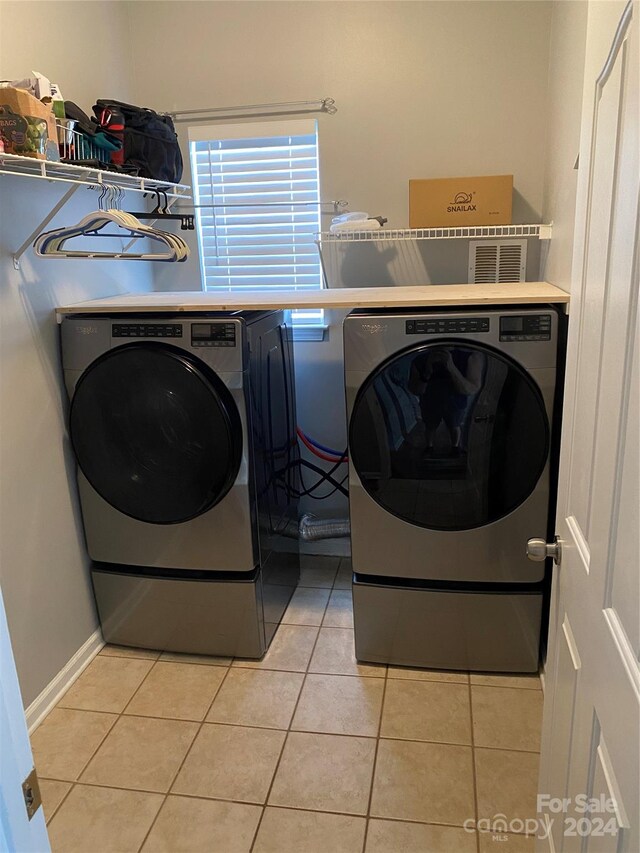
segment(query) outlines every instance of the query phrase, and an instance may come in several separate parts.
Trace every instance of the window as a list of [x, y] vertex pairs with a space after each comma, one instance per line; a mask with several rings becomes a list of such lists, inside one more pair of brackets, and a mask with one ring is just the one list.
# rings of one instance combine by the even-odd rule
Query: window
[[[317, 122], [306, 120], [189, 128], [190, 150], [198, 227], [203, 290], [224, 291], [274, 288], [296, 290], [317, 289], [322, 286], [322, 269], [315, 240], [320, 228]], [[323, 310], [291, 311], [294, 326], [316, 330], [324, 324]]]

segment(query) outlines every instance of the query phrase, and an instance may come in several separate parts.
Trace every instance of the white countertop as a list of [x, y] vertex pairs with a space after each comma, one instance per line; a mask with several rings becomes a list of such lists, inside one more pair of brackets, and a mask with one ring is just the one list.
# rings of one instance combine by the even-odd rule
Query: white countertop
[[200, 291], [164, 292], [150, 292], [125, 294], [60, 306], [56, 310], [59, 320], [63, 315], [97, 313], [126, 313], [183, 312], [290, 309], [295, 308], [383, 308], [481, 305], [553, 303], [568, 303], [570, 298], [568, 293], [546, 281], [486, 285], [468, 284], [330, 289], [302, 291], [275, 290], [271, 291], [204, 292]]

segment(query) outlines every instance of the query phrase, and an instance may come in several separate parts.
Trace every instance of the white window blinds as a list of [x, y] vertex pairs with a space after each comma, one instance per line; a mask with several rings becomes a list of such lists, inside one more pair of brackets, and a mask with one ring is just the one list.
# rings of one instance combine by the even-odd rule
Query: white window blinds
[[[274, 288], [295, 290], [316, 289], [322, 287], [322, 275], [319, 255], [315, 240], [320, 228], [318, 145], [316, 123], [310, 120], [190, 128], [190, 147], [195, 201], [197, 205], [203, 289], [221, 291]], [[293, 311], [293, 319], [297, 324], [313, 325], [322, 323], [322, 311]]]

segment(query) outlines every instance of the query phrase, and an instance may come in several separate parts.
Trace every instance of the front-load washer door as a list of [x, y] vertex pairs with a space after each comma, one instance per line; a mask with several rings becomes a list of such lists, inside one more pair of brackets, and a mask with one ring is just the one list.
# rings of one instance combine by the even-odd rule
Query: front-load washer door
[[[486, 526], [495, 528], [494, 556], [513, 547], [524, 556], [524, 544], [501, 541], [498, 521], [514, 515], [533, 493], [546, 467], [549, 453], [550, 429], [544, 398], [531, 376], [514, 361], [492, 348], [466, 341], [443, 340], [410, 348], [387, 360], [364, 381], [354, 401], [349, 428], [350, 462], [365, 493], [353, 488], [351, 512], [355, 552], [363, 551], [357, 542], [370, 542], [370, 552], [359, 571], [369, 573], [368, 564], [376, 564], [376, 535], [382, 537], [377, 553], [394, 537], [399, 566], [388, 572], [392, 575], [402, 574], [403, 550], [410, 541], [423, 553], [424, 574], [411, 570], [411, 576], [456, 578], [456, 562], [462, 563], [460, 580], [507, 580], [509, 568], [494, 578], [490, 567], [471, 566], [472, 560], [462, 556], [462, 550], [473, 555], [473, 539], [487, 548]], [[540, 497], [535, 502], [538, 519], [529, 519], [533, 530], [546, 527], [546, 509]], [[385, 526], [379, 509], [407, 524]], [[406, 525], [425, 531], [411, 534]], [[375, 513], [371, 501], [379, 508]]]
[[70, 410], [70, 437], [79, 467], [93, 489], [114, 509], [136, 520], [161, 525], [174, 524], [194, 519], [213, 507], [228, 493], [238, 473], [242, 454], [242, 425], [235, 402], [221, 379], [201, 361], [180, 350], [161, 343], [147, 342], [126, 345], [109, 351], [92, 363], [77, 383]]

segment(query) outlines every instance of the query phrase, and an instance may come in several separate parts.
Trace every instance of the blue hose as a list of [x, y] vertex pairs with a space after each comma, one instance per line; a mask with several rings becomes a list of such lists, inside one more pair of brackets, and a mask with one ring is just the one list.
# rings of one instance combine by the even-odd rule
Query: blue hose
[[343, 457], [343, 451], [337, 451], [321, 444], [312, 438], [305, 432], [301, 430], [304, 434], [306, 439], [317, 448], [325, 453], [329, 453], [335, 456], [339, 457]]

